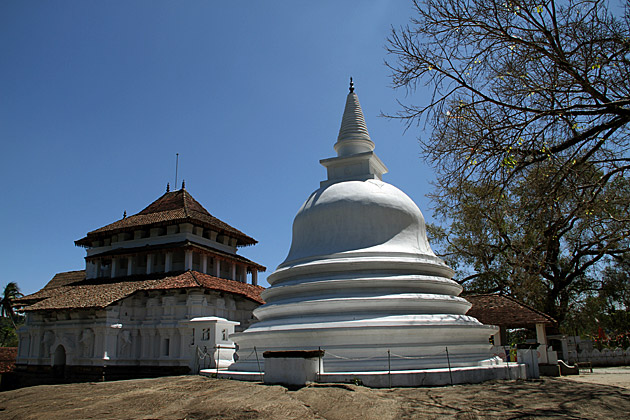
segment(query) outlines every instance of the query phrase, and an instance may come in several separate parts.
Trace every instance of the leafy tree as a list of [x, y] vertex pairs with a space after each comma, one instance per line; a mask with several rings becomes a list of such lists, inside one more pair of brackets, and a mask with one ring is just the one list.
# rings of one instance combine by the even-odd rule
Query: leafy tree
[[589, 0], [542, 0], [538, 1], [504, 0], [414, 0], [415, 13], [409, 26], [393, 30], [387, 43], [394, 86], [412, 91], [426, 84], [432, 90], [425, 104], [401, 104], [401, 110], [392, 117], [404, 120], [409, 128], [422, 123], [432, 126], [431, 136], [419, 139], [426, 159], [435, 167], [438, 181], [434, 196], [437, 220], [451, 227], [430, 226], [430, 233], [441, 248], [447, 261], [459, 271], [460, 281], [469, 290], [507, 292], [563, 321], [570, 309], [597, 295], [602, 288], [601, 271], [610, 260], [628, 254], [629, 223], [630, 115], [630, 13], [627, 6], [621, 18], [612, 14], [607, 1]]
[[[487, 292], [502, 292], [514, 296], [562, 321], [573, 304], [604, 290], [617, 290], [618, 284], [625, 280], [602, 282], [598, 268], [612, 258], [620, 258], [629, 251], [630, 225], [630, 181], [621, 178], [603, 188], [593, 181], [590, 188], [574, 189], [572, 183], [589, 184], [589, 179], [598, 180], [601, 174], [591, 166], [567, 175], [568, 179], [575, 181], [548, 193], [548, 180], [557, 170], [549, 160], [537, 165], [509, 189], [498, 189], [494, 180], [474, 182], [464, 181], [459, 185], [433, 197], [436, 203], [436, 217], [443, 222], [450, 222], [450, 227], [428, 226], [432, 241], [443, 251], [442, 256], [459, 272], [459, 281], [468, 291]], [[581, 179], [573, 180], [577, 173]]]
[[[0, 318], [0, 347], [18, 347], [18, 338], [15, 327], [11, 321], [7, 318]], [[19, 325], [19, 321], [15, 323]]]
[[602, 184], [624, 174], [630, 167], [628, 124], [630, 120], [630, 16], [627, 8], [622, 18], [611, 15], [607, 1], [591, 0], [531, 0], [414, 0], [415, 13], [410, 26], [393, 30], [388, 40], [388, 52], [393, 59], [388, 62], [395, 86], [413, 90], [426, 83], [432, 90], [427, 103], [419, 105], [405, 104], [396, 116], [411, 125], [426, 117], [433, 129], [431, 136], [420, 141], [427, 159], [433, 163], [443, 187], [457, 186], [461, 179], [492, 179], [505, 186], [512, 180], [515, 173], [539, 162], [552, 159], [558, 172], [548, 185], [553, 188], [565, 181], [563, 177], [574, 166], [588, 161], [602, 171]]
[[1, 316], [9, 319], [13, 325], [14, 329], [16, 329], [16, 314], [14, 310], [14, 301], [18, 298], [23, 296], [19, 289], [16, 282], [10, 282], [5, 286], [2, 297], [0, 301], [1, 312]]
[[595, 332], [601, 327], [607, 334], [610, 347], [620, 346], [626, 348], [630, 346], [630, 257], [615, 258], [614, 263], [604, 269], [599, 278], [601, 282], [599, 289], [585, 298], [583, 302], [578, 302], [570, 311], [571, 323], [576, 333], [585, 334]]

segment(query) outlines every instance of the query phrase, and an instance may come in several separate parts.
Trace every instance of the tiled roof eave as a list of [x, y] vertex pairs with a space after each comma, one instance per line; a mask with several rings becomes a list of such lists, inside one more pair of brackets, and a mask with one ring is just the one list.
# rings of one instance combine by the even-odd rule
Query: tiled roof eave
[[[90, 247], [93, 241], [98, 239], [125, 232], [131, 233], [141, 228], [148, 229], [158, 227], [164, 227], [177, 224], [186, 223], [200, 224], [204, 227], [233, 236], [237, 239], [237, 247], [256, 245], [258, 241], [234, 228], [228, 229], [219, 225], [190, 216], [180, 218], [141, 224], [133, 224], [107, 229], [107, 227], [116, 223], [120, 222], [120, 220], [104, 227], [90, 232], [84, 237], [75, 241], [75, 246], [86, 247]], [[133, 215], [128, 218], [131, 219]]]
[[60, 310], [101, 309], [141, 291], [162, 290], [182, 290], [199, 288], [234, 294], [260, 304], [265, 303], [259, 295], [264, 288], [232, 280], [224, 279], [193, 271], [187, 271], [159, 277], [153, 275], [124, 277], [111, 279], [105, 278], [85, 280], [74, 284], [49, 290], [36, 302], [23, 308], [25, 312]]
[[472, 294], [461, 296], [470, 301], [473, 305], [467, 314], [479, 319], [483, 323], [496, 325], [506, 327], [522, 327], [531, 328], [538, 324], [549, 325], [556, 325], [557, 321], [550, 316], [527, 305], [509, 296], [498, 294]]

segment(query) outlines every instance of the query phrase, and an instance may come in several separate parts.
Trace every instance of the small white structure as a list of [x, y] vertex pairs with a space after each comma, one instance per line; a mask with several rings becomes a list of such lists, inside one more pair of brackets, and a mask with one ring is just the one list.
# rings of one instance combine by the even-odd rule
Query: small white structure
[[323, 351], [315, 350], [307, 350], [303, 351], [286, 351], [274, 352], [270, 351], [263, 353], [265, 364], [264, 382], [268, 384], [279, 384], [297, 386], [301, 386], [309, 382], [316, 382], [320, 373], [323, 369], [321, 364]]
[[237, 254], [237, 247], [256, 244], [255, 240], [209, 214], [183, 187], [179, 190], [166, 193], [142, 211], [91, 232], [75, 244], [87, 248], [86, 269], [58, 274], [40, 291], [19, 300], [26, 314], [26, 323], [18, 332], [20, 338], [16, 368], [27, 383], [50, 376], [73, 380], [111, 379], [142, 376], [155, 376], [196, 372], [201, 368], [227, 366], [233, 362], [234, 346], [229, 337], [234, 331], [246, 328], [253, 320], [252, 310], [262, 303], [260, 292], [264, 289], [257, 285], [257, 272], [266, 268]]
[[[257, 365], [268, 362], [253, 357], [263, 351], [324, 350], [322, 381], [347, 381], [357, 377], [367, 385], [382, 386], [386, 384], [412, 385], [478, 381], [511, 375], [497, 358], [492, 356], [489, 339], [499, 328], [482, 324], [466, 314], [471, 304], [458, 296], [463, 288], [452, 280], [453, 270], [434, 254], [427, 240], [424, 219], [416, 204], [399, 189], [381, 180], [387, 169], [374, 152], [374, 145], [369, 136], [359, 102], [351, 83], [337, 142], [334, 146], [338, 157], [322, 160], [321, 164], [327, 169], [328, 177], [306, 200], [294, 220], [292, 244], [287, 258], [268, 279], [271, 286], [261, 294], [267, 303], [253, 312], [260, 321], [232, 337], [239, 347], [237, 361], [224, 376], [238, 378], [249, 377], [236, 372], [257, 372]], [[522, 371], [514, 365], [513, 377], [522, 376]]]
[[[192, 342], [188, 349], [195, 349], [197, 354], [189, 359], [196, 361], [196, 365], [191, 366], [192, 371], [198, 371], [203, 367], [226, 368], [234, 362], [233, 357], [236, 349], [229, 337], [240, 323], [217, 317], [198, 317], [190, 320], [181, 322], [181, 326], [187, 326], [192, 335]], [[207, 357], [208, 366], [204, 366]]]

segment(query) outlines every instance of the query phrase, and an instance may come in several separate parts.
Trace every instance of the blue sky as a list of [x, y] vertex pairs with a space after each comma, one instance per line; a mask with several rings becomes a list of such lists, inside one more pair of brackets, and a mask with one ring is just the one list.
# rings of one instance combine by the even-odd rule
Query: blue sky
[[83, 269], [85, 251], [72, 243], [87, 232], [139, 211], [164, 193], [167, 182], [175, 183], [175, 154], [179, 152], [179, 180], [185, 179], [187, 190], [214, 215], [260, 241], [258, 245], [241, 249], [239, 253], [268, 267], [262, 282], [285, 259], [290, 245], [292, 220], [302, 203], [326, 176], [319, 159], [333, 157], [350, 75], [354, 79], [372, 140], [376, 143], [376, 152], [391, 171], [383, 179], [405, 191], [430, 219], [429, 201], [425, 198], [434, 174], [421, 159], [417, 136], [428, 134], [416, 127], [405, 133], [403, 124], [378, 115], [397, 111], [397, 100], [424, 103], [421, 91], [406, 97], [406, 91], [392, 90], [384, 45], [391, 27], [407, 24], [412, 9], [409, 2], [400, 0], [380, 1], [41, 1], [3, 0], [0, 5], [0, 179], [5, 185], [0, 207], [0, 286], [15, 280], [26, 294], [39, 290], [56, 272]]

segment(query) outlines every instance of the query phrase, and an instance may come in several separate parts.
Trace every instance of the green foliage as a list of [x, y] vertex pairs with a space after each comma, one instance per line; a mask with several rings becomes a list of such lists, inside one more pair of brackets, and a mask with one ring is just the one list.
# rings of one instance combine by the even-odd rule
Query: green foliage
[[433, 197], [439, 226], [429, 226], [429, 235], [449, 264], [457, 270], [458, 279], [469, 292], [501, 291], [551, 315], [570, 329], [596, 314], [604, 314], [614, 323], [623, 324], [623, 316], [608, 303], [621, 284], [627, 285], [627, 278], [603, 278], [607, 264], [630, 253], [630, 7], [626, 7], [623, 16], [616, 16], [604, 1], [588, 0], [505, 1], [501, 0], [416, 0], [410, 26], [392, 30], [388, 43], [393, 84], [411, 91], [426, 84], [432, 91], [424, 104], [403, 104], [396, 116], [409, 126], [425, 123], [432, 127], [431, 136], [419, 139], [425, 156], [435, 169], [438, 181]]
[[388, 40], [389, 62], [394, 86], [412, 90], [426, 85], [433, 90], [431, 95], [422, 94], [423, 104], [401, 104], [403, 109], [391, 117], [402, 119], [411, 127], [414, 123], [428, 122], [434, 128], [429, 138], [420, 138], [426, 158], [433, 163], [442, 185], [455, 186], [461, 178], [475, 181], [491, 179], [504, 185], [510, 182], [514, 172], [546, 160], [554, 160], [559, 168], [566, 168], [573, 161], [588, 160], [607, 176], [629, 168], [630, 108], [630, 7], [622, 17], [610, 12], [607, 2], [592, 0], [549, 0], [542, 2], [519, 0], [416, 0], [411, 25], [393, 30]]
[[17, 346], [18, 342], [18, 338], [16, 332], [17, 328], [23, 323], [23, 317], [15, 312], [14, 307], [14, 300], [23, 296], [15, 282], [10, 282], [5, 286], [0, 303], [0, 346], [11, 347]]
[[[551, 162], [543, 162], [521, 172], [508, 189], [491, 180], [484, 182], [462, 181], [460, 185], [446, 189], [444, 194], [434, 195], [436, 218], [450, 227], [430, 225], [428, 230], [431, 241], [441, 252], [441, 256], [457, 271], [459, 282], [470, 292], [500, 292], [510, 295], [563, 321], [572, 307], [600, 291], [608, 296], [618, 298], [624, 283], [627, 287], [627, 277], [614, 276], [612, 270], [603, 282], [599, 268], [608, 264], [610, 258], [623, 256], [628, 252], [630, 201], [630, 182], [622, 177], [609, 184], [600, 185], [601, 173], [591, 165], [584, 164], [563, 175], [566, 182], [551, 189], [549, 178], [558, 171]], [[591, 186], [588, 188], [574, 188], [575, 184]]]
[[15, 282], [10, 282], [5, 286], [2, 297], [0, 301], [0, 315], [3, 317], [7, 317], [13, 321], [15, 320], [14, 301], [18, 298], [23, 296]]
[[[2, 317], [4, 318], [0, 318], [0, 347], [18, 347], [18, 338], [15, 327], [11, 321], [7, 318]], [[20, 318], [16, 324], [18, 328], [24, 322]]]
[[[600, 288], [591, 290], [583, 300], [572, 305], [567, 322], [572, 334], [587, 336], [599, 343], [600, 347], [615, 347], [623, 345], [627, 349], [630, 345], [623, 344], [630, 338], [630, 257], [625, 256], [619, 258], [601, 272], [598, 278], [601, 282], [596, 285]], [[601, 328], [605, 335], [606, 339], [602, 339], [596, 332]]]
[[507, 341], [511, 347], [515, 347], [516, 345], [524, 343], [529, 340], [533, 340], [537, 339], [535, 330], [523, 328], [519, 328], [517, 329], [507, 330]]

